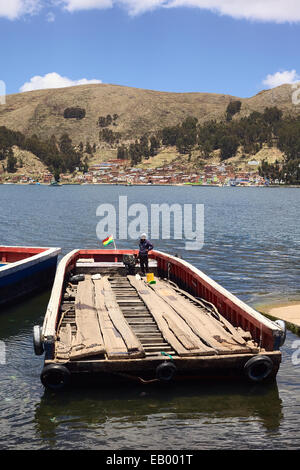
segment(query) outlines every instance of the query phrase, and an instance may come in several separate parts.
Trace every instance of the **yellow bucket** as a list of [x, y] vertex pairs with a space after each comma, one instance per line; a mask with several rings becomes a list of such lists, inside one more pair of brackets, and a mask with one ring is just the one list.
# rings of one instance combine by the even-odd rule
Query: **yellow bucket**
[[154, 281], [154, 274], [152, 273], [147, 273], [147, 282], [150, 283], [152, 281]]

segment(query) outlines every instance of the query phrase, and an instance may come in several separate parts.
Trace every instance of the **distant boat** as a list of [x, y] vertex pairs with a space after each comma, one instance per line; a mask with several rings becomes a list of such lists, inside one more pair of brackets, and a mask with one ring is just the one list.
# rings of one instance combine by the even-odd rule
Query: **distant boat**
[[61, 250], [57, 248], [16, 247], [12, 246], [0, 246], [0, 306], [17, 300], [33, 292], [50, 285], [53, 281], [55, 274], [57, 262], [57, 257]]

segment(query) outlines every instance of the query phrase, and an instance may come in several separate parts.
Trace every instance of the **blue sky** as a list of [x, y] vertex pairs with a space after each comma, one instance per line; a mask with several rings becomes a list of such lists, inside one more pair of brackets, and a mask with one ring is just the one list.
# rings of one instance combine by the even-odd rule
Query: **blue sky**
[[0, 20], [1, 54], [0, 80], [5, 81], [8, 94], [35, 89], [99, 82], [172, 92], [208, 92], [230, 94], [242, 97], [252, 96], [261, 90], [285, 83], [293, 83], [299, 80], [300, 67], [298, 46], [300, 37], [300, 4], [294, 0], [252, 0], [251, 4], [245, 0], [35, 0], [0, 0]]

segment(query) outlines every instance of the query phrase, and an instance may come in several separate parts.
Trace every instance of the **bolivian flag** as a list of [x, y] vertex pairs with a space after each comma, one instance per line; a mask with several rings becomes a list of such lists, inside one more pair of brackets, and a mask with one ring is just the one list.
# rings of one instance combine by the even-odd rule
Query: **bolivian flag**
[[105, 247], [106, 246], [112, 243], [114, 243], [114, 239], [113, 236], [111, 236], [107, 237], [104, 241], [103, 239], [102, 243]]

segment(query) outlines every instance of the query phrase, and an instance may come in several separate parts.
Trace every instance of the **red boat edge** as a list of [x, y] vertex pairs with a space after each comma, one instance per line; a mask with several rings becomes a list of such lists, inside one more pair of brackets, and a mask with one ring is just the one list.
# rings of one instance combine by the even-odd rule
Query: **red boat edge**
[[[260, 358], [266, 357], [272, 360], [273, 366], [272, 376], [275, 377], [279, 368], [281, 360], [280, 348], [285, 341], [285, 325], [276, 323], [265, 317], [232, 294], [191, 264], [175, 256], [154, 250], [149, 255], [150, 260], [155, 260], [157, 264], [156, 272], [159, 277], [168, 279], [176, 284], [181, 289], [196, 297], [204, 299], [214, 305], [223, 316], [235, 327], [240, 327], [244, 330], [250, 332], [253, 339], [266, 354]], [[66, 255], [58, 265], [51, 296], [42, 327], [35, 327], [34, 342], [40, 343], [41, 353], [45, 352], [45, 364], [51, 364], [54, 360], [54, 351], [57, 329], [60, 317], [60, 306], [64, 290], [66, 278], [76, 271], [76, 264], [78, 260], [93, 259], [95, 263], [118, 263], [123, 264], [123, 255], [137, 255], [137, 250], [104, 250], [75, 250]], [[222, 376], [224, 371], [231, 367], [235, 368], [239, 375], [243, 374], [243, 366], [246, 360], [251, 360], [252, 356], [244, 355], [190, 358], [181, 358], [180, 363], [188, 374], [192, 363], [193, 370], [198, 369], [208, 373], [210, 368], [217, 370], [217, 374]], [[96, 372], [101, 361], [86, 360], [81, 363], [82, 369], [90, 367], [92, 372]], [[132, 359], [130, 365], [133, 372], [142, 359]], [[109, 361], [113, 370], [117, 370], [122, 361]], [[67, 365], [71, 371], [76, 371], [76, 362]], [[162, 362], [162, 358], [153, 361], [153, 366]]]
[[40, 291], [52, 285], [55, 276], [58, 256], [61, 252], [61, 248], [30, 247], [12, 246], [0, 246], [0, 307], [9, 304], [14, 303], [31, 294]]

